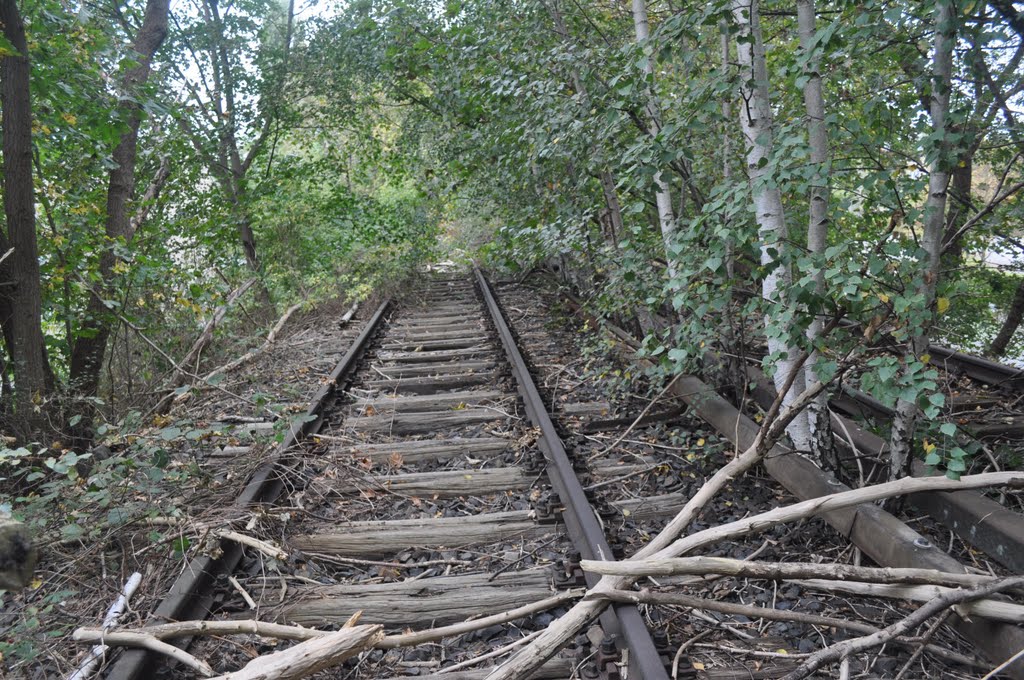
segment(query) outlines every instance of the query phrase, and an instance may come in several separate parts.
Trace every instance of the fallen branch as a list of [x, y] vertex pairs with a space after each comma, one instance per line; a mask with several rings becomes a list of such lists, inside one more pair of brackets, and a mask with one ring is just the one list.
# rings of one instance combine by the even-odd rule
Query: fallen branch
[[[756, 619], [802, 623], [807, 625], [849, 630], [860, 633], [869, 634], [879, 631], [878, 627], [860, 622], [805, 613], [801, 612], [712, 600], [679, 593], [667, 593], [653, 592], [645, 589], [640, 591], [623, 590], [602, 592], [599, 596], [612, 602], [685, 607]], [[924, 649], [937, 656], [966, 666], [985, 667], [981, 662], [934, 644], [925, 644]], [[920, 643], [916, 638], [896, 637], [893, 642], [911, 648], [917, 648]]]
[[[322, 636], [330, 632], [296, 626], [251, 620], [237, 620], [207, 621], [195, 620], [154, 625], [130, 631], [117, 631], [105, 634], [108, 640], [121, 633], [143, 633], [158, 640], [166, 640], [184, 637], [207, 636], [220, 636], [238, 634], [253, 634], [277, 639], [303, 641]], [[99, 628], [82, 627], [75, 630], [72, 638], [78, 642], [95, 642], [104, 638], [104, 631]]]
[[837, 564], [799, 563], [774, 563], [754, 562], [725, 558], [700, 556], [683, 558], [632, 560], [620, 562], [607, 562], [591, 560], [581, 560], [583, 570], [604, 575], [626, 575], [634, 577], [688, 575], [721, 575], [772, 580], [815, 578], [862, 581], [876, 583], [925, 584], [952, 586], [973, 586], [994, 581], [995, 577], [970, 574], [950, 573], [927, 569], [905, 568], [876, 568]]
[[[676, 557], [711, 544], [770, 528], [775, 525], [891, 497], [924, 491], [958, 490], [1007, 485], [1024, 485], [1024, 473], [1010, 472], [969, 475], [955, 481], [944, 477], [920, 478], [905, 478], [891, 482], [815, 498], [693, 534], [672, 542], [711, 497], [735, 475], [739, 474], [759, 459], [763, 441], [764, 427], [747, 450], [718, 471], [691, 499], [675, 519], [643, 549], [637, 553], [637, 558], [663, 558]], [[629, 576], [604, 576], [589, 592], [587, 597], [550, 626], [534, 642], [490, 673], [486, 680], [523, 680], [572, 639], [584, 626], [604, 609], [606, 603], [592, 596], [605, 591], [627, 589], [637, 580]], [[802, 408], [805, 400], [799, 397], [793, 408]]]
[[216, 680], [298, 680], [339, 664], [349, 658], [373, 647], [384, 635], [382, 625], [363, 625], [346, 628], [319, 636], [284, 650], [253, 659], [241, 670], [219, 676]]
[[199, 379], [196, 375], [189, 371], [188, 367], [197, 361], [200, 354], [212, 340], [215, 328], [222, 321], [231, 305], [250, 288], [257, 283], [258, 279], [254, 277], [248, 280], [229, 294], [224, 303], [216, 309], [212, 317], [206, 324], [198, 337], [180, 362], [172, 362], [175, 369], [165, 388], [168, 392], [151, 411], [162, 414], [169, 410], [175, 396], [174, 390], [183, 385], [186, 378]]
[[288, 555], [285, 550], [265, 541], [230, 530], [216, 530], [210, 533], [218, 538], [229, 540], [254, 549], [272, 558], [282, 561], [286, 560]]
[[582, 597], [585, 592], [581, 589], [574, 589], [557, 593], [551, 597], [498, 614], [437, 628], [385, 637], [375, 646], [382, 649], [413, 646], [446, 638], [505, 623], [553, 608], [572, 600]]
[[[252, 620], [224, 620], [220, 621], [187, 621], [153, 625], [130, 631], [117, 631], [106, 633], [100, 628], [77, 628], [73, 634], [73, 639], [78, 642], [89, 643], [104, 640], [109, 644], [118, 645], [122, 634], [132, 635], [142, 634], [161, 641], [183, 637], [208, 636], [220, 636], [238, 634], [252, 634], [279, 639], [305, 641], [331, 634], [331, 632], [291, 625], [264, 622]], [[374, 641], [373, 646], [379, 649], [388, 649], [413, 646], [463, 634], [522, 618], [545, 611], [582, 597], [584, 591], [580, 588], [557, 593], [551, 597], [494, 615], [427, 630], [382, 637]], [[123, 638], [134, 643], [135, 638]]]
[[[954, 589], [936, 585], [902, 585], [838, 581], [819, 579], [795, 579], [790, 582], [805, 588], [830, 592], [841, 592], [865, 596], [926, 602], [943, 597]], [[963, 612], [962, 616], [978, 616], [989, 619], [1017, 623], [1024, 622], [1024, 605], [1003, 601], [987, 599], [977, 599], [962, 607]], [[989, 582], [999, 580], [990, 578]]]
[[203, 382], [207, 382], [218, 374], [225, 374], [242, 366], [251, 361], [271, 347], [276, 340], [278, 334], [293, 314], [303, 306], [304, 302], [294, 304], [288, 308], [275, 324], [268, 334], [262, 345], [252, 350], [230, 362], [212, 370], [203, 377]]
[[[142, 580], [142, 573], [136, 572], [129, 577], [115, 601], [110, 605], [99, 630], [101, 638], [104, 631], [115, 625], [117, 621], [123, 613]], [[95, 671], [108, 648], [105, 644], [98, 644], [92, 648], [74, 672], [69, 676], [67, 680], [84, 680], [92, 675]]]
[[342, 316], [339, 321], [339, 325], [343, 325], [349, 322], [354, 316], [359, 309], [360, 303], [355, 301], [351, 306]]
[[1024, 585], [1024, 576], [1014, 576], [967, 589], [952, 589], [926, 603], [905, 618], [875, 633], [832, 645], [813, 654], [796, 669], [785, 676], [784, 680], [800, 680], [810, 675], [827, 664], [846, 658], [852, 654], [884, 644], [898, 636], [920, 625], [932, 616], [953, 605], [979, 599], [997, 592]]
[[93, 641], [97, 638], [103, 645], [145, 649], [168, 656], [194, 670], [204, 677], [212, 677], [216, 674], [209, 665], [181, 649], [145, 633], [137, 631], [114, 631], [104, 632], [100, 631], [99, 637], [87, 641]]

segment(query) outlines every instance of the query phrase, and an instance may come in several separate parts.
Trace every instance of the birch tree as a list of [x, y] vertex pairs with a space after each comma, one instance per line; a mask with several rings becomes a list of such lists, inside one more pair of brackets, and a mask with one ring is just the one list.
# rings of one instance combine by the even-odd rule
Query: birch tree
[[[663, 170], [658, 169], [654, 177], [657, 210], [661, 233], [665, 248], [669, 278], [676, 278], [675, 256], [673, 246], [676, 227], [676, 222], [670, 187]], [[642, 60], [642, 71], [646, 80], [646, 104], [647, 124], [651, 137], [656, 138], [661, 130], [661, 115], [655, 94], [654, 55], [647, 54]], [[639, 46], [646, 52], [650, 36], [650, 27], [645, 0], [632, 0], [632, 13], [636, 40]]]
[[[793, 282], [788, 263], [788, 233], [780, 188], [771, 180], [771, 165], [773, 150], [773, 118], [769, 96], [767, 69], [762, 35], [758, 0], [733, 0], [731, 4], [736, 39], [740, 86], [739, 122], [746, 144], [746, 160], [749, 183], [753, 198], [760, 245], [760, 262], [766, 269], [762, 283], [762, 295], [768, 307], [764, 320], [770, 361], [775, 365], [773, 380], [780, 393], [785, 391], [786, 384], [793, 373], [798, 350], [788, 340], [788, 326], [793, 320], [793, 310], [789, 307], [786, 290]], [[804, 414], [794, 419], [786, 430], [796, 448], [806, 451], [811, 447], [808, 420]], [[796, 375], [790, 390], [784, 394], [784, 405], [788, 407], [804, 387], [803, 375]]]
[[[820, 69], [820, 50], [816, 43], [816, 17], [814, 0], [797, 0], [799, 38], [802, 56], [805, 61], [803, 96], [807, 121], [808, 138], [813, 175], [810, 182], [808, 215], [807, 248], [815, 267], [814, 277], [814, 292], [819, 299], [825, 294], [825, 285], [822, 261], [828, 241], [829, 219], [829, 162], [828, 135], [825, 120], [825, 106]], [[828, 394], [824, 390], [809, 404], [807, 416], [811, 451], [818, 464], [837, 465], [828, 409]], [[811, 348], [805, 371], [806, 386], [812, 389], [819, 381], [817, 371], [818, 353], [815, 347], [823, 328], [821, 313], [814, 313], [807, 331], [807, 338]]]
[[[928, 194], [923, 213], [920, 262], [920, 274], [914, 283], [918, 297], [919, 315], [911, 321], [914, 325], [904, 359], [903, 374], [911, 376], [923, 370], [935, 317], [936, 291], [940, 270], [948, 186], [950, 175], [950, 147], [947, 123], [949, 114], [953, 53], [956, 37], [956, 18], [952, 0], [936, 0], [935, 9], [930, 105], [933, 132], [928, 139], [930, 156]], [[890, 437], [890, 479], [907, 475], [918, 415], [918, 403], [902, 396], [898, 400]]]

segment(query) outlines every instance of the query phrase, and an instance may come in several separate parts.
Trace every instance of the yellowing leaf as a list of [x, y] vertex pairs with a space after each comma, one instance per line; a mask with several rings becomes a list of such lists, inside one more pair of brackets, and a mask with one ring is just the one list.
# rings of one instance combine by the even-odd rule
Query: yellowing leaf
[[701, 662], [700, 662], [695, 661], [691, 663], [692, 667], [696, 670], [705, 670], [705, 665]]
[[696, 443], [698, 447], [699, 446], [704, 446], [705, 444], [705, 439], [703, 438], [699, 438]]
[[878, 293], [878, 295], [877, 296], [882, 303], [888, 303], [890, 299], [890, 298], [887, 294], [883, 293]]
[[928, 355], [927, 353], [922, 355], [921, 355], [920, 359], [922, 363], [929, 363], [931, 358], [929, 353]]
[[41, 578], [37, 577], [31, 581], [29, 585], [30, 589], [34, 590], [38, 589], [42, 586], [43, 582]]
[[624, 517], [628, 517], [632, 514], [631, 513], [628, 509], [624, 509], [622, 512], [622, 513]]
[[936, 306], [938, 314], [944, 314], [948, 310], [950, 306], [950, 302], [948, 298], [943, 297], [939, 297], [936, 301]]
[[780, 648], [775, 651], [778, 653], [784, 655], [788, 655], [789, 653], [786, 649]]
[[923, 441], [923, 448], [926, 453], [930, 453], [936, 449], [936, 445], [927, 440]]

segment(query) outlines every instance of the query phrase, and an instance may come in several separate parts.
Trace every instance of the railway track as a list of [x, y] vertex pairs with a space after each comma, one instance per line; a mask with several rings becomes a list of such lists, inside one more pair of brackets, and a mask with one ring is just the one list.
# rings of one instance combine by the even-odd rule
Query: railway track
[[[631, 471], [620, 466], [587, 466], [566, 451], [489, 284], [479, 273], [469, 278], [429, 280], [410, 305], [381, 305], [315, 398], [300, 430], [290, 433], [276, 457], [257, 472], [235, 505], [276, 504], [264, 512], [291, 515], [277, 537], [290, 556], [282, 576], [268, 576], [261, 560], [242, 560], [238, 546], [225, 546], [226, 554], [193, 562], [154, 615], [164, 619], [204, 618], [218, 574], [234, 573], [256, 604], [255, 610], [234, 607], [227, 595], [219, 614], [323, 628], [342, 624], [358, 613], [361, 623], [380, 623], [392, 631], [428, 629], [502, 612], [554, 597], [550, 609], [463, 641], [460, 653], [478, 656], [528, 637], [559, 615], [574, 592], [597, 578], [580, 570], [580, 559], [604, 559], [620, 552], [607, 539], [601, 519], [623, 513], [653, 520], [673, 515], [685, 499], [677, 494], [606, 502], [599, 487]], [[667, 680], [665, 635], [653, 635], [634, 604], [622, 604], [608, 610], [573, 655], [551, 660], [538, 677], [570, 677], [578, 666], [590, 677], [617, 678], [625, 656], [630, 679]], [[357, 677], [384, 677], [442, 665], [445, 647], [438, 658], [425, 658], [423, 649], [368, 657]], [[163, 661], [146, 652], [128, 651], [106, 676], [121, 679], [148, 677]], [[308, 456], [285, 455], [305, 440]], [[580, 479], [596, 487], [585, 491]]]
[[[301, 426], [290, 433], [275, 455], [255, 474], [236, 503], [261, 529], [260, 535], [280, 543], [288, 559], [268, 562], [265, 558], [224, 543], [222, 552], [195, 558], [150, 620], [204, 619], [212, 611], [217, 618], [254, 619], [330, 629], [360, 615], [359, 623], [382, 623], [389, 633], [448, 630], [449, 634], [409, 648], [374, 649], [336, 674], [346, 680], [416, 677], [433, 680], [474, 680], [485, 676], [502, 655], [538, 633], [572, 604], [582, 588], [595, 577], [580, 570], [580, 560], [616, 557], [642, 544], [679, 510], [692, 490], [680, 486], [680, 477], [699, 484], [700, 465], [719, 465], [713, 460], [675, 468], [671, 456], [651, 455], [653, 439], [641, 440], [627, 458], [612, 453], [592, 441], [614, 442], [634, 418], [612, 418], [596, 394], [570, 396], [561, 382], [563, 369], [545, 371], [524, 359], [520, 343], [531, 347], [531, 359], [544, 361], [547, 336], [529, 318], [528, 297], [506, 296], [512, 307], [503, 309], [480, 273], [456, 279], [431, 279], [405, 304], [381, 304], [316, 395]], [[581, 636], [533, 677], [668, 679], [680, 631], [660, 611], [623, 604], [607, 610], [585, 636]], [[135, 650], [124, 653], [105, 676], [120, 679], [179, 677], [161, 658]], [[755, 479], [724, 501], [718, 513], [737, 516], [749, 511], [733, 506], [733, 500], [777, 503], [776, 493]], [[224, 669], [241, 666], [246, 659], [223, 659], [223, 648], [207, 641], [198, 642], [197, 657], [220, 660]], [[702, 678], [751, 677], [746, 663], [725, 664], [699, 673]], [[451, 636], [455, 625], [519, 609], [518, 616], [501, 617], [480, 629]], [[792, 663], [784, 660], [760, 669], [756, 677], [779, 677]], [[741, 556], [761, 552], [766, 545], [732, 545], [726, 554]], [[769, 653], [781, 645], [795, 647], [795, 639], [764, 638]], [[237, 587], [253, 600], [252, 608], [221, 577], [233, 572]], [[678, 417], [678, 409], [650, 416], [652, 424]], [[581, 433], [603, 432], [607, 438], [592, 440], [588, 448]], [[693, 677], [685, 658], [677, 677]], [[539, 390], [530, 375], [547, 375]], [[929, 550], [940, 569], [951, 567]], [[558, 403], [554, 420], [547, 405]], [[909, 545], [906, 531], [895, 538]]]

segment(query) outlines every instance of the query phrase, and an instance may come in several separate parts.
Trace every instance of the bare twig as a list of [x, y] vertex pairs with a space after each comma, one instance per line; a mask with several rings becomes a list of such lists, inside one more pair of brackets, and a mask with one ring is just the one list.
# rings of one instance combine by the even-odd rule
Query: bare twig
[[815, 653], [784, 678], [784, 680], [801, 680], [826, 665], [847, 657], [854, 653], [875, 647], [885, 643], [921, 624], [932, 616], [956, 604], [975, 600], [1011, 588], [1016, 588], [1024, 585], [1024, 576], [1014, 576], [971, 588], [950, 590], [926, 603], [905, 618], [875, 633], [835, 644]]

